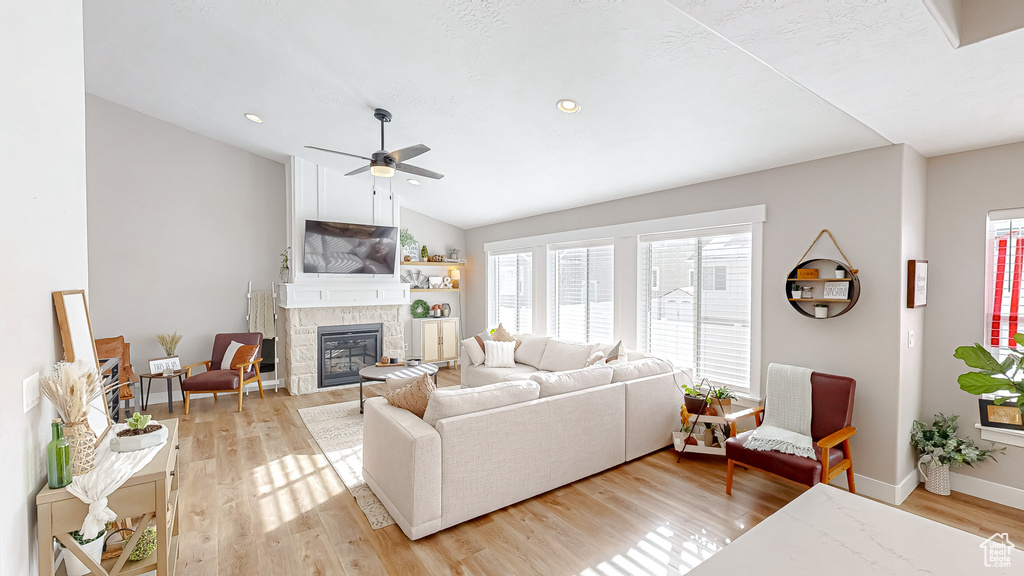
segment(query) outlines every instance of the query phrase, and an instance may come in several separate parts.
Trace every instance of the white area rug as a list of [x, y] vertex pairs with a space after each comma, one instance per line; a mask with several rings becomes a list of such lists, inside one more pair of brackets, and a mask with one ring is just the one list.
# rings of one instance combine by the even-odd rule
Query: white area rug
[[299, 414], [314, 439], [359, 505], [374, 530], [395, 524], [394, 520], [383, 505], [363, 480], [362, 473], [362, 416], [359, 412], [359, 401], [341, 403], [300, 409]]

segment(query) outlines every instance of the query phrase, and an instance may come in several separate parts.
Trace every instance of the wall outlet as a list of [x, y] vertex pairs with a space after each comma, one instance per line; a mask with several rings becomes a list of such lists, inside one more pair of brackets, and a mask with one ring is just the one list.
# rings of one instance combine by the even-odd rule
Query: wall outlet
[[40, 380], [38, 372], [23, 380], [23, 394], [24, 412], [27, 413], [39, 404], [40, 400]]
[[915, 332], [914, 330], [910, 330], [909, 332], [908, 330], [908, 339], [907, 344], [908, 348], [914, 348], [915, 344]]

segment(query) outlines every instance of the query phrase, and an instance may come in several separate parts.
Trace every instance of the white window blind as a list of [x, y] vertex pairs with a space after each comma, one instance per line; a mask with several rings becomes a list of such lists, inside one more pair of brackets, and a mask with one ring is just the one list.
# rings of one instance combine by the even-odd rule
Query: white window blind
[[490, 326], [495, 327], [500, 323], [512, 334], [532, 333], [532, 252], [519, 252], [490, 255], [489, 261], [489, 281], [491, 286], [490, 319]]
[[556, 337], [579, 342], [611, 342], [613, 337], [614, 291], [613, 245], [608, 245], [558, 248], [550, 252], [551, 282], [551, 306], [549, 310], [550, 333]]
[[752, 234], [750, 225], [640, 238], [640, 343], [648, 353], [673, 360], [678, 366], [693, 367], [695, 377], [749, 392], [751, 377], [751, 301]]
[[991, 258], [986, 285], [989, 289], [986, 321], [990, 329], [986, 344], [1000, 360], [1004, 359], [1009, 351], [1013, 350], [1017, 351], [1024, 350], [1024, 343], [1015, 341], [1012, 337], [1019, 332], [1024, 332], [1024, 323], [1019, 320], [1022, 307], [1022, 271], [1024, 271], [1024, 214], [1004, 214], [1007, 218], [993, 220], [990, 212], [988, 231], [989, 247]]

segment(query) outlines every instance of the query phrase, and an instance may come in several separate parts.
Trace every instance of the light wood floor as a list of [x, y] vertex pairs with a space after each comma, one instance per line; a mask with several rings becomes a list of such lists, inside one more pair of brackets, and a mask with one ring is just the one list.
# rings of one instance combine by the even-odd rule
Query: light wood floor
[[[803, 489], [753, 471], [738, 471], [732, 497], [724, 494], [725, 462], [718, 457], [693, 455], [678, 464], [670, 448], [414, 542], [407, 539], [396, 525], [374, 531], [308, 433], [297, 412], [299, 408], [358, 399], [358, 388], [291, 397], [286, 391], [248, 394], [239, 413], [234, 395], [195, 400], [187, 417], [179, 400], [170, 416], [166, 404], [149, 406], [157, 420], [171, 416], [180, 418], [181, 530], [178, 573], [187, 576], [218, 575], [283, 575], [430, 574], [600, 575], [629, 574], [654, 575], [684, 573], [800, 494]], [[986, 537], [998, 532], [1008, 532], [1012, 541], [1024, 543], [1024, 513], [961, 494], [938, 497], [918, 488], [901, 509]], [[438, 380], [441, 385], [457, 385], [459, 372], [442, 368]]]

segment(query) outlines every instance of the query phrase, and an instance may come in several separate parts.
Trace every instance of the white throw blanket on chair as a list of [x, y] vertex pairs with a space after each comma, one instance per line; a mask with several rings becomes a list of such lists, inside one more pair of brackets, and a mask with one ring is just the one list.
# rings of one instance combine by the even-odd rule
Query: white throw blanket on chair
[[765, 411], [765, 420], [753, 433], [743, 446], [749, 449], [763, 451], [776, 451], [816, 459], [811, 431], [812, 402], [811, 369], [807, 368], [771, 363], [768, 370]]

